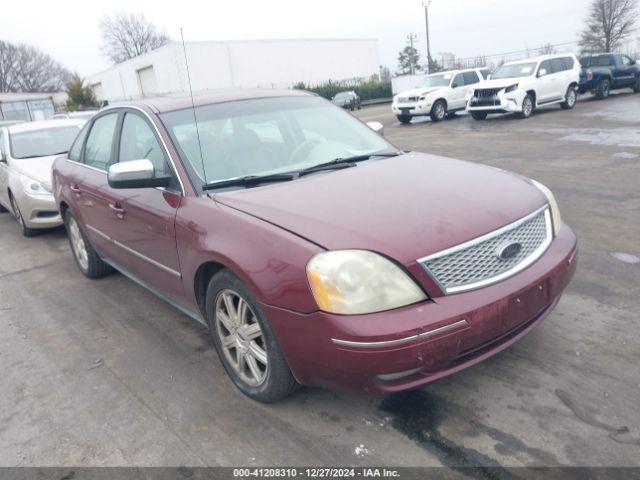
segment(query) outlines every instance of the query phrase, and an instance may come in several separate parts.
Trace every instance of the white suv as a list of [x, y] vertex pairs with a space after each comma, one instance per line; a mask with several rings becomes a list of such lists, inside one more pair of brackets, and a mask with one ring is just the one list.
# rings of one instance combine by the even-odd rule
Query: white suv
[[402, 124], [410, 123], [412, 118], [418, 116], [430, 116], [433, 122], [438, 122], [444, 119], [447, 114], [453, 114], [457, 111], [464, 110], [473, 87], [486, 78], [490, 72], [488, 69], [468, 69], [443, 72], [426, 76], [414, 89], [400, 93], [393, 98], [392, 110]]
[[563, 109], [572, 109], [577, 101], [577, 91], [581, 67], [577, 58], [572, 54], [560, 54], [558, 55], [548, 55], [523, 61], [507, 63], [491, 74], [490, 79], [478, 84], [468, 99], [467, 110], [476, 120], [484, 120], [488, 114], [499, 113], [517, 113], [522, 119], [530, 116], [535, 108], [547, 105], [560, 104]]

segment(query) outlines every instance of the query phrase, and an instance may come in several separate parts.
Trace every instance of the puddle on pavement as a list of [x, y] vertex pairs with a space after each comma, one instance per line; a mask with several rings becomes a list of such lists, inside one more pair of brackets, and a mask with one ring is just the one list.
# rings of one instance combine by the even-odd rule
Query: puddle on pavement
[[640, 263], [640, 257], [637, 256], [632, 254], [621, 252], [612, 252], [611, 255], [618, 260], [625, 263], [632, 264], [636, 264]]
[[612, 157], [615, 159], [634, 159], [639, 157], [640, 155], [628, 152], [621, 152], [614, 154]]

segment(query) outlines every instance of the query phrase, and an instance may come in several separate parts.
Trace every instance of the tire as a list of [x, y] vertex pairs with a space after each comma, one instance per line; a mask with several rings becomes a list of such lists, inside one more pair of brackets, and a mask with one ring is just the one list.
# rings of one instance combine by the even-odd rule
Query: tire
[[77, 265], [80, 270], [87, 278], [96, 279], [103, 277], [113, 272], [113, 268], [101, 259], [90, 243], [71, 211], [67, 210], [64, 216], [64, 221], [72, 252]]
[[412, 117], [408, 115], [397, 115], [397, 119], [403, 124], [410, 124]]
[[291, 372], [268, 321], [254, 297], [241, 280], [225, 268], [213, 276], [207, 289], [206, 306], [206, 315], [214, 345], [227, 374], [241, 392], [252, 399], [262, 403], [274, 403], [288, 396], [300, 387]]
[[561, 103], [561, 108], [565, 110], [569, 110], [574, 108], [577, 101], [577, 93], [575, 87], [568, 87], [565, 97], [565, 101]]
[[0, 213], [7, 213], [8, 211], [1, 203], [0, 206]]
[[471, 111], [473, 112], [470, 112], [473, 119], [476, 120], [481, 121], [486, 119], [488, 115], [487, 113], [483, 112]]
[[529, 118], [532, 114], [534, 107], [532, 95], [528, 94], [524, 97], [522, 104], [522, 109], [520, 113], [518, 114], [519, 118], [524, 119]]
[[437, 100], [432, 107], [430, 114], [430, 119], [431, 117], [432, 122], [438, 122], [442, 121], [446, 117], [447, 111], [447, 106], [445, 100]]
[[610, 95], [611, 84], [610, 80], [606, 79], [602, 79], [598, 84], [596, 88], [595, 97], [598, 99], [605, 99], [609, 97]]
[[32, 237], [37, 234], [37, 230], [29, 228], [25, 225], [23, 217], [18, 205], [14, 197], [10, 193], [10, 199], [11, 205], [13, 212], [12, 212], [22, 235], [27, 238]]
[[636, 93], [640, 93], [640, 76], [638, 76], [633, 86], [632, 87], [633, 92]]

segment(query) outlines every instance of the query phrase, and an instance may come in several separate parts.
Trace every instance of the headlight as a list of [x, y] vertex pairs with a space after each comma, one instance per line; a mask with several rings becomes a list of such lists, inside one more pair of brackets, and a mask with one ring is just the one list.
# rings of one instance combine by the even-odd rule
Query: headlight
[[52, 188], [50, 184], [46, 183], [42, 183], [25, 176], [21, 176], [20, 179], [26, 194], [33, 195], [50, 195], [52, 192]]
[[320, 309], [330, 313], [354, 315], [372, 313], [389, 310], [412, 304], [427, 299], [425, 293], [399, 267], [379, 254], [362, 250], [343, 250], [321, 253], [312, 258], [307, 266], [307, 274], [314, 297]]
[[510, 86], [505, 89], [505, 93], [510, 93], [516, 91], [518, 88], [518, 84], [517, 84]]
[[558, 234], [562, 227], [562, 221], [560, 212], [559, 207], [555, 198], [554, 194], [544, 185], [534, 180], [531, 180], [532, 182], [546, 197], [550, 206], [551, 210], [553, 225], [555, 235]]

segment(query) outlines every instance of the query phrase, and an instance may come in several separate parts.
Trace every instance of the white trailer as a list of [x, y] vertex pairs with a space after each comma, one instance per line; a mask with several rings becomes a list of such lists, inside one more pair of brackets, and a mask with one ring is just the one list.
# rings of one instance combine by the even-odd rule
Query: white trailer
[[[197, 92], [227, 88], [289, 88], [300, 81], [313, 85], [330, 80], [339, 81], [355, 79], [366, 79], [379, 71], [379, 56], [378, 41], [374, 39], [356, 39], [310, 40], [294, 40], [238, 41], [216, 42], [187, 42], [185, 45], [193, 91]], [[86, 79], [100, 100], [113, 101], [176, 93], [187, 93], [189, 88], [183, 45], [176, 42], [112, 67], [102, 72], [90, 76]]]

